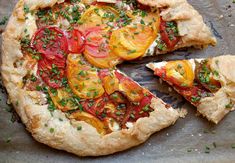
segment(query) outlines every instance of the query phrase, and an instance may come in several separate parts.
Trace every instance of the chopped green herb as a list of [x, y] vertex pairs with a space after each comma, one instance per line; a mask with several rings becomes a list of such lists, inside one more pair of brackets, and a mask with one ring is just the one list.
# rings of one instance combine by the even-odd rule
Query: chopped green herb
[[5, 25], [8, 20], [8, 17], [5, 16], [1, 19], [0, 24], [1, 25]]
[[216, 148], [217, 146], [216, 142], [213, 142], [213, 147]]
[[209, 154], [210, 152], [210, 147], [206, 145], [205, 148], [205, 153]]
[[9, 136], [6, 140], [6, 143], [10, 143], [11, 142], [11, 138]]
[[191, 99], [192, 102], [198, 102], [201, 98], [197, 96], [192, 96]]
[[230, 109], [234, 106], [232, 102], [231, 102], [225, 106], [225, 108]]
[[54, 128], [50, 128], [49, 132], [50, 130], [50, 133], [54, 133]]
[[78, 126], [77, 129], [78, 131], [82, 130], [82, 126]]
[[26, 14], [30, 12], [30, 11], [29, 7], [25, 4], [23, 9], [25, 13]]
[[150, 110], [149, 106], [151, 105], [147, 105], [142, 109], [144, 112], [148, 112]]
[[118, 116], [120, 116], [122, 113], [119, 111], [118, 110], [115, 114]]
[[231, 148], [235, 149], [235, 144], [233, 144], [232, 143]]
[[192, 149], [187, 149], [187, 152], [192, 152]]

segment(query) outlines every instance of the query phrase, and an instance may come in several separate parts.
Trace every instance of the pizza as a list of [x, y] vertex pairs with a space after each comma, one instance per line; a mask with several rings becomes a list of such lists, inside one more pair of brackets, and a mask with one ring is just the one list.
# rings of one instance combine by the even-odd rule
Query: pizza
[[190, 5], [184, 0], [156, 1], [151, 0], [141, 1], [99, 0], [19, 0], [13, 12], [3, 36], [1, 70], [3, 81], [9, 95], [9, 99], [29, 131], [36, 140], [57, 149], [65, 150], [80, 156], [96, 156], [110, 154], [130, 148], [144, 142], [152, 134], [175, 123], [179, 116], [178, 112], [158, 98], [123, 73], [116, 69], [116, 65], [126, 61], [130, 61], [152, 55], [166, 53], [184, 47], [203, 47], [216, 44], [216, 40], [204, 22], [201, 15]]
[[158, 76], [169, 84], [181, 95], [194, 106], [197, 107], [198, 112], [209, 120], [217, 124], [218, 122], [222, 120], [224, 116], [234, 109], [235, 95], [235, 80], [234, 67], [235, 56], [229, 55], [220, 56], [211, 58], [203, 59], [177, 60], [173, 61], [154, 63], [150, 63], [146, 65], [155, 72], [153, 73]]

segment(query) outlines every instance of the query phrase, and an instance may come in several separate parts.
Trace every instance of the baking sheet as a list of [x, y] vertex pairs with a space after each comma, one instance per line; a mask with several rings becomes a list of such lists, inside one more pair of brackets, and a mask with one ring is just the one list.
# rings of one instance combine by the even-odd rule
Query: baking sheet
[[[101, 157], [95, 157], [81, 158], [68, 153], [50, 148], [45, 145], [36, 142], [24, 128], [24, 126], [17, 117], [12, 112], [12, 108], [6, 104], [6, 95], [5, 90], [1, 87], [0, 95], [1, 99], [0, 104], [0, 162], [34, 162], [123, 162], [211, 162], [235, 162], [235, 149], [231, 147], [235, 142], [235, 112], [230, 113], [220, 124], [216, 126], [210, 123], [201, 117], [195, 116], [196, 112], [194, 107], [193, 107], [179, 96], [173, 91], [169, 95], [168, 84], [161, 85], [157, 77], [154, 77], [151, 71], [144, 67], [150, 61], [160, 61], [164, 60], [196, 58], [226, 54], [235, 54], [235, 3], [231, 2], [234, 0], [190, 0], [189, 2], [202, 14], [206, 22], [211, 28], [218, 41], [218, 45], [204, 50], [186, 49], [175, 52], [174, 55], [171, 54], [147, 58], [137, 62], [125, 63], [118, 67], [142, 85], [148, 88], [159, 97], [165, 101], [171, 103], [175, 108], [180, 107], [187, 108], [188, 114], [185, 119], [179, 119], [175, 125], [155, 134], [145, 143], [129, 150], [112, 155]], [[9, 16], [17, 0], [0, 0], [0, 19], [4, 16]], [[207, 148], [210, 148], [209, 153], [205, 153]], [[1, 30], [5, 26], [0, 26]]]

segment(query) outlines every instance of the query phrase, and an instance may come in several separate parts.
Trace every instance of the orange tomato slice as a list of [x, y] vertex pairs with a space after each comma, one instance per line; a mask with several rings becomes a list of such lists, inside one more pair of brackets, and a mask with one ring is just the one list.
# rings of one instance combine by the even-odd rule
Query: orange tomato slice
[[109, 36], [108, 32], [104, 30], [101, 28], [95, 27], [97, 28], [90, 28], [86, 35], [86, 39], [87, 39], [85, 47], [84, 55], [88, 62], [97, 67], [102, 68], [111, 68], [115, 66], [119, 63], [121, 62], [121, 58], [119, 56], [115, 55], [112, 53], [110, 53], [110, 50], [108, 42], [109, 42], [108, 38]]
[[67, 76], [69, 85], [72, 90], [74, 94], [81, 98], [90, 99], [98, 98], [104, 94], [104, 90], [102, 84], [102, 83], [95, 68], [93, 68], [87, 64], [86, 65], [82, 59], [82, 56], [77, 54], [69, 54], [67, 60]]
[[96, 128], [97, 132], [101, 134], [101, 135], [105, 135], [107, 133], [107, 129], [105, 129], [109, 127], [107, 126], [105, 126], [104, 123], [94, 116], [90, 114], [85, 112], [78, 111], [73, 113], [70, 116], [71, 119], [74, 119], [79, 121], [83, 121], [89, 124], [95, 128]]
[[183, 60], [181, 61], [171, 61], [166, 64], [166, 78], [170, 79], [170, 81], [179, 86], [189, 87], [193, 85], [194, 77], [195, 79], [194, 74], [191, 64], [190, 65], [189, 61]]
[[99, 73], [99, 75], [101, 79], [105, 90], [108, 95], [109, 95], [115, 92], [116, 91], [118, 91], [119, 87], [119, 81], [117, 77], [115, 75], [113, 71], [110, 71], [106, 69], [105, 70], [101, 70]]
[[103, 58], [98, 58], [91, 56], [89, 52], [88, 51], [84, 51], [84, 55], [85, 57], [88, 61], [90, 63], [95, 66], [99, 68], [112, 68], [116, 66], [117, 64], [121, 63], [122, 59], [118, 56], [114, 55], [113, 53], [109, 53], [107, 57]]
[[113, 32], [110, 39], [110, 43], [111, 53], [113, 53], [118, 56], [126, 60], [132, 60], [140, 57], [144, 55], [146, 51], [153, 42], [157, 36], [157, 35], [151, 27], [145, 25], [139, 24], [135, 26], [129, 26], [113, 31]]
[[67, 92], [65, 88], [61, 88], [59, 89], [58, 89], [54, 92], [52, 92], [49, 88], [49, 94], [53, 102], [56, 107], [57, 108], [62, 111], [67, 111], [77, 109], [76, 105], [75, 107], [72, 101], [71, 100], [72, 95], [68, 91]]
[[118, 11], [113, 8], [109, 6], [99, 5], [93, 6], [95, 5], [91, 5], [89, 9], [85, 11], [85, 12], [82, 16], [80, 20], [81, 20], [82, 24], [80, 27], [80, 29], [85, 29], [93, 27], [96, 27], [101, 25], [105, 25], [105, 27], [107, 30], [111, 27], [106, 24], [111, 24], [118, 16]]

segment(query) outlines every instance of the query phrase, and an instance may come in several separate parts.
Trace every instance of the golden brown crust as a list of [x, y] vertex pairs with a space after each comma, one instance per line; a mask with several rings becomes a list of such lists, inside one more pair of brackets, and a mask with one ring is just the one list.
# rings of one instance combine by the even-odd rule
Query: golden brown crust
[[[96, 156], [109, 154], [124, 150], [144, 142], [153, 133], [171, 125], [179, 118], [178, 112], [171, 108], [166, 108], [165, 104], [159, 99], [152, 99], [151, 105], [155, 110], [151, 113], [149, 117], [139, 119], [133, 126], [132, 128], [114, 132], [104, 136], [100, 135], [95, 128], [83, 121], [71, 121], [66, 118], [65, 114], [58, 110], [51, 113], [47, 108], [47, 105], [40, 104], [36, 104], [32, 97], [37, 96], [41, 98], [45, 94], [34, 91], [27, 91], [22, 88], [22, 81], [28, 70], [25, 63], [19, 66], [14, 65], [16, 62], [23, 57], [20, 46], [20, 38], [26, 34], [32, 35], [36, 30], [35, 18], [30, 13], [26, 15], [23, 12], [24, 2], [28, 5], [30, 9], [35, 9], [54, 5], [58, 1], [54, 0], [20, 0], [17, 5], [9, 21], [9, 23], [3, 35], [2, 54], [2, 66], [1, 64], [3, 82], [9, 94], [9, 98], [28, 130], [37, 141], [48, 145], [57, 149], [65, 150], [80, 156]], [[77, 127], [82, 125], [82, 130], [78, 131]], [[28, 29], [26, 33], [24, 28]]]
[[[212, 72], [216, 71], [220, 74], [218, 78], [222, 86], [220, 90], [213, 95], [215, 96], [202, 98], [198, 107], [197, 108], [198, 112], [204, 116], [209, 120], [217, 124], [219, 122], [223, 119], [225, 115], [229, 113], [234, 108], [233, 104], [235, 103], [235, 76], [234, 71], [235, 67], [234, 62], [235, 64], [235, 56], [229, 55], [225, 55], [221, 56], [212, 58], [211, 66]], [[146, 66], [154, 71], [157, 66], [157, 65], [153, 63], [150, 63]]]
[[[161, 14], [160, 14], [165, 21], [176, 21], [178, 28], [179, 34], [182, 38], [180, 42], [175, 46], [175, 48], [170, 50], [170, 51], [184, 47], [197, 46], [201, 46], [205, 47], [209, 45], [214, 45], [216, 44], [216, 40], [215, 38], [210, 31], [210, 30], [204, 22], [202, 16], [185, 0], [138, 0], [140, 3], [151, 6], [155, 7], [162, 8]], [[159, 51], [158, 51], [155, 53], [163, 53]]]
[[[232, 110], [233, 110], [233, 106], [232, 106], [235, 102], [235, 76], [234, 72], [235, 66], [234, 64], [235, 60], [235, 56], [229, 55], [223, 55], [225, 56], [221, 56], [212, 58], [211, 68], [213, 71], [217, 71], [220, 75], [219, 76], [219, 80], [221, 84], [222, 82], [222, 88], [216, 93], [214, 97], [210, 97], [203, 99], [200, 101], [200, 105], [198, 106], [198, 110], [202, 115], [206, 117], [213, 122], [217, 124], [224, 116]], [[229, 105], [232, 104], [231, 106]]]

